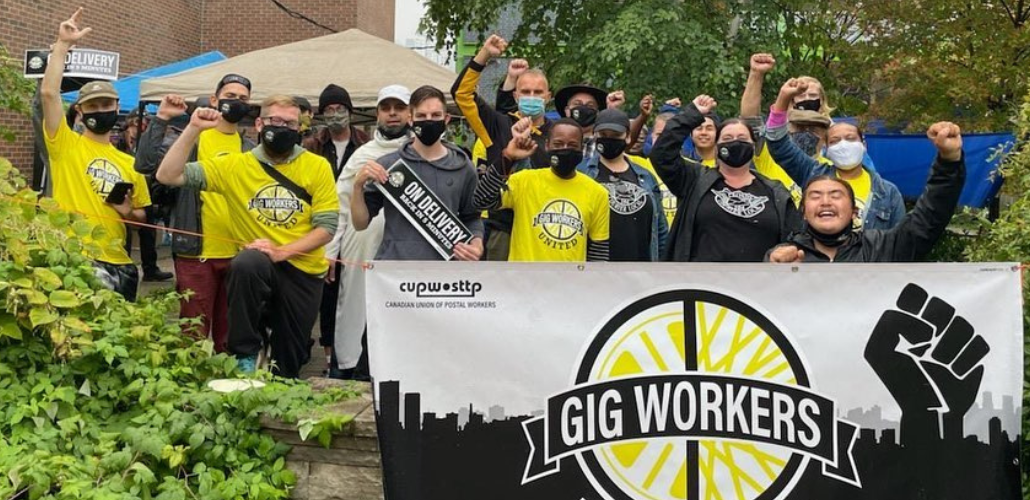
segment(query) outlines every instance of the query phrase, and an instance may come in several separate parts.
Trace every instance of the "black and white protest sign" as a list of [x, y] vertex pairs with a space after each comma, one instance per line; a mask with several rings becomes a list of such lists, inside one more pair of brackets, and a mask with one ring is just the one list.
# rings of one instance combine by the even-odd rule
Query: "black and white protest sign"
[[[92, 79], [117, 80], [119, 72], [120, 53], [88, 49], [75, 49], [68, 52], [65, 59], [65, 70], [63, 76]], [[49, 61], [50, 51], [44, 49], [26, 50], [24, 65], [24, 77], [38, 79], [43, 77]]]
[[441, 255], [445, 261], [453, 257], [454, 248], [457, 243], [468, 243], [474, 237], [471, 232], [410, 167], [402, 158], [387, 169], [388, 179], [385, 184], [374, 184], [385, 196]]

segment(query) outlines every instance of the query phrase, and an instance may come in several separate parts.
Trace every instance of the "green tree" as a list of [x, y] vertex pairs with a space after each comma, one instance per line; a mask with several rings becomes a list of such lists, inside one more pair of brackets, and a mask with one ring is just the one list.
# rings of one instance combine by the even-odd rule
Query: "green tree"
[[[22, 76], [22, 69], [20, 61], [12, 58], [4, 46], [0, 44], [0, 109], [7, 110], [27, 116], [31, 113], [31, 100], [35, 88], [32, 82]], [[14, 132], [0, 124], [0, 138], [11, 142], [15, 137]]]

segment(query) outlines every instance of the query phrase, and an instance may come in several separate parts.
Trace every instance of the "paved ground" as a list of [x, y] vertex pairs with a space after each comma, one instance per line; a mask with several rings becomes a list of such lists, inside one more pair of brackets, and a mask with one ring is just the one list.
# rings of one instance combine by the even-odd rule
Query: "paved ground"
[[[311, 360], [301, 371], [301, 378], [309, 378], [317, 376], [321, 376], [325, 368], [324, 353], [322, 347], [318, 345], [319, 331], [319, 327], [317, 322], [311, 336], [315, 341], [312, 349]], [[166, 282], [141, 282], [140, 294], [144, 295], [160, 291], [169, 291], [174, 290], [174, 278]], [[161, 269], [165, 271], [173, 272], [174, 268], [169, 247], [158, 245], [158, 264]], [[138, 249], [134, 249], [132, 256], [134, 260], [138, 263], [140, 262]]]

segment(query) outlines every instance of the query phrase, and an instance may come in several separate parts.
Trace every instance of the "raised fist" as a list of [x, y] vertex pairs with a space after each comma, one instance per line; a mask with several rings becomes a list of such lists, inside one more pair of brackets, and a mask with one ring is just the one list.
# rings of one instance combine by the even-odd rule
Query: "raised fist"
[[646, 94], [640, 102], [640, 111], [642, 115], [646, 116], [650, 116], [653, 110], [653, 96], [650, 94]]
[[517, 161], [530, 157], [536, 150], [538, 146], [531, 136], [532, 130], [532, 118], [526, 117], [517, 121], [512, 128], [512, 138], [506, 146], [503, 152], [504, 156], [510, 160]]
[[779, 97], [782, 99], [792, 100], [796, 96], [802, 94], [808, 90], [809, 84], [806, 82], [796, 78], [791, 78], [782, 86], [779, 93]]
[[210, 108], [197, 108], [194, 112], [190, 120], [189, 125], [202, 130], [213, 128], [218, 125], [221, 115], [217, 110]]
[[490, 58], [495, 58], [501, 56], [506, 51], [508, 44], [506, 40], [498, 35], [494, 34], [489, 37], [484, 44], [481, 50], [485, 52]]
[[529, 64], [527, 60], [519, 58], [510, 61], [507, 75], [511, 78], [516, 80], [529, 69]]
[[608, 94], [606, 99], [607, 103], [607, 108], [612, 109], [620, 109], [622, 105], [626, 103], [626, 99], [624, 91], [620, 90], [616, 90]]
[[79, 26], [84, 9], [81, 6], [69, 19], [61, 23], [59, 28], [58, 41], [72, 45], [76, 44], [79, 40], [92, 31], [89, 27], [80, 29]]
[[772, 71], [775, 66], [775, 59], [771, 54], [759, 53], [751, 56], [750, 63], [750, 68], [751, 70], [764, 75]]
[[947, 161], [957, 161], [961, 159], [962, 155], [962, 143], [961, 130], [956, 124], [949, 122], [939, 122], [932, 125], [927, 131], [927, 135], [937, 149], [941, 158]]
[[182, 96], [174, 94], [169, 94], [163, 97], [156, 115], [163, 120], [167, 121], [185, 114], [187, 110], [187, 105], [185, 100]]
[[692, 103], [702, 115], [707, 115], [717, 107], [717, 101], [713, 98], [707, 95], [698, 95], [692, 102]]
[[936, 423], [938, 413], [945, 424], [945, 435], [962, 436], [962, 419], [977, 397], [984, 372], [982, 361], [990, 349], [983, 337], [976, 334], [972, 325], [961, 316], [957, 316], [953, 307], [937, 297], [930, 297], [926, 291], [914, 284], [908, 284], [897, 300], [897, 309], [884, 312], [871, 334], [865, 349], [865, 358], [902, 409], [902, 437], [907, 440], [930, 431], [936, 434], [936, 429], [923, 429], [925, 422]]
[[671, 106], [678, 108], [682, 107], [682, 102], [680, 98], [679, 97], [675, 97], [665, 101], [665, 104]]

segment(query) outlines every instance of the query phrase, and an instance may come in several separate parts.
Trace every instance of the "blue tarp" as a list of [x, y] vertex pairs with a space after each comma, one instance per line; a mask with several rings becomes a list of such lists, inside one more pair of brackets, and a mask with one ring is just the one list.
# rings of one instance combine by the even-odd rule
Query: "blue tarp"
[[[906, 199], [915, 199], [923, 192], [936, 151], [924, 134], [873, 134], [866, 136], [869, 154], [875, 162], [878, 173], [896, 185]], [[963, 134], [963, 146], [967, 171], [965, 188], [960, 199], [960, 204], [972, 207], [984, 207], [996, 194], [1001, 185], [1001, 179], [996, 173], [1000, 158], [999, 151], [1009, 152], [1016, 138], [1010, 133], [992, 133], [988, 134]]]
[[[175, 74], [191, 69], [227, 59], [225, 55], [218, 51], [211, 51], [193, 57], [143, 71], [117, 80], [113, 84], [120, 96], [120, 112], [125, 113], [130, 112], [138, 107], [139, 101], [139, 90], [141, 82], [147, 79]], [[68, 103], [73, 103], [78, 97], [78, 91], [62, 93], [63, 100]]]

